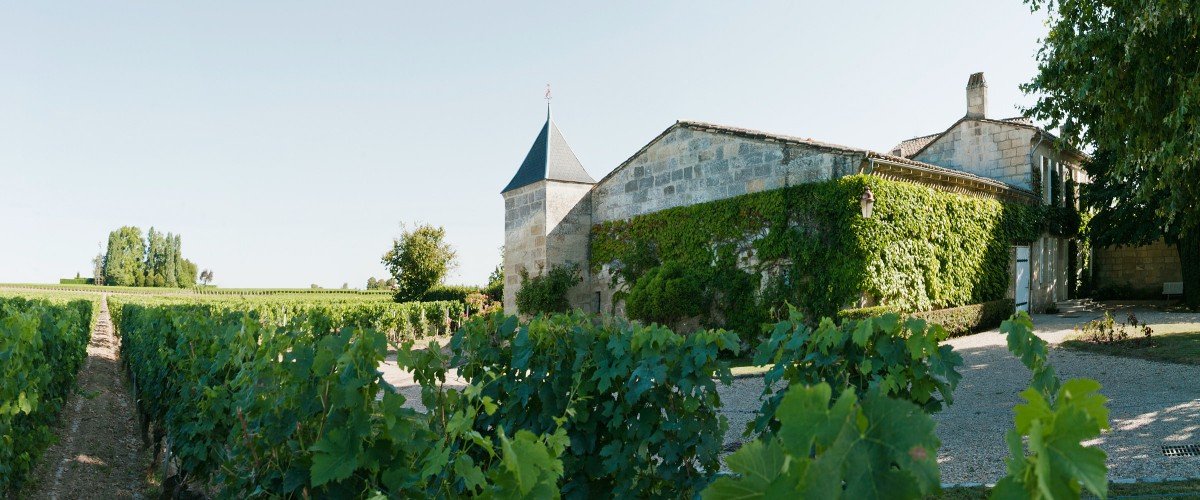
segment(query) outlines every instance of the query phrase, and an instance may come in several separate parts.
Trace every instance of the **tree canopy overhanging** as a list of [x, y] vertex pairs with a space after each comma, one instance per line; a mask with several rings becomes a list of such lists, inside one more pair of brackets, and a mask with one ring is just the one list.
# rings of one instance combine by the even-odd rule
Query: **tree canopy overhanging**
[[1097, 212], [1091, 232], [1099, 245], [1150, 243], [1160, 238], [1177, 245], [1183, 272], [1185, 301], [1192, 307], [1200, 307], [1200, 3], [1184, 0], [1139, 1], [1127, 0], [1026, 0], [1034, 12], [1046, 11], [1050, 30], [1037, 55], [1039, 75], [1021, 88], [1038, 99], [1028, 114], [1060, 130], [1063, 139], [1073, 146], [1095, 151], [1087, 170], [1094, 183], [1085, 193], [1084, 201]]

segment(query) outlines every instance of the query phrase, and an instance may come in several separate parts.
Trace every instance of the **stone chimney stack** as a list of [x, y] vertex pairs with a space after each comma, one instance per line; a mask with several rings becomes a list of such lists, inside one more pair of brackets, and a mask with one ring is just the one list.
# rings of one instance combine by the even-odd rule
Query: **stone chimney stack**
[[984, 118], [986, 115], [987, 103], [987, 85], [982, 72], [971, 74], [966, 88], [967, 106], [966, 118]]

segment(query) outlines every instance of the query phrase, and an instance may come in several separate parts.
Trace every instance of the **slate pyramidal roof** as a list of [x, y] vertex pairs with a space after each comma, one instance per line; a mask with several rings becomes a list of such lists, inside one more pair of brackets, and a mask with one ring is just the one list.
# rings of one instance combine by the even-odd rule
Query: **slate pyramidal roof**
[[554, 123], [548, 108], [546, 121], [517, 172], [501, 193], [507, 192], [543, 180], [595, 184], [595, 180], [589, 175], [567, 143], [561, 132]]

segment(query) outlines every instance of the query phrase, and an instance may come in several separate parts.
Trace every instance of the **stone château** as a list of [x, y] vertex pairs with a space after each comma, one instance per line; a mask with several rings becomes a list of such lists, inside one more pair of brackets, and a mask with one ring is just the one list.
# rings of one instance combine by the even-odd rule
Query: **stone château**
[[[572, 306], [589, 311], [619, 311], [606, 269], [593, 274], [588, 268], [590, 230], [594, 224], [634, 217], [671, 208], [863, 173], [959, 193], [1048, 205], [1077, 204], [1076, 187], [1088, 181], [1080, 166], [1087, 157], [1024, 118], [993, 119], [987, 116], [987, 85], [981, 72], [968, 78], [965, 115], [942, 132], [905, 140], [886, 153], [778, 134], [695, 121], [677, 121], [597, 182], [588, 174], [549, 115], [512, 181], [501, 191], [505, 202], [504, 310], [518, 313], [515, 299], [523, 270], [532, 276], [556, 266], [578, 266], [584, 280], [568, 294]], [[1078, 269], [1079, 251], [1073, 241], [1045, 233], [1027, 247], [1012, 248], [1012, 278], [1008, 294], [1020, 308], [1040, 310], [1068, 297], [1068, 284]]]

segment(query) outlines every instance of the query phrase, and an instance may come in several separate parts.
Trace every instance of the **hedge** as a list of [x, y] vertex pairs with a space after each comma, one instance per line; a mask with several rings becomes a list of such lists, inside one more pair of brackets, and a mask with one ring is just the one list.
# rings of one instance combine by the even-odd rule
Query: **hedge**
[[672, 325], [682, 319], [700, 315], [708, 309], [710, 300], [705, 292], [705, 284], [711, 277], [676, 262], [670, 262], [662, 266], [651, 269], [635, 282], [626, 300], [626, 311], [629, 318], [649, 322], [655, 322]]
[[467, 296], [478, 293], [484, 293], [481, 287], [473, 286], [439, 285], [430, 289], [422, 296], [421, 300], [426, 302], [439, 301], [454, 301], [465, 302]]
[[520, 274], [522, 285], [515, 297], [518, 310], [523, 314], [527, 315], [543, 313], [568, 312], [571, 308], [568, 294], [571, 288], [581, 281], [581, 277], [576, 266], [555, 266], [541, 274], [531, 277], [523, 268]]
[[[986, 330], [999, 326], [1002, 321], [1012, 315], [1016, 305], [1012, 299], [999, 299], [978, 304], [912, 313], [911, 317], [923, 319], [931, 323], [941, 325], [950, 336], [959, 336]], [[897, 309], [887, 306], [876, 306], [871, 307], [841, 310], [838, 314], [839, 319], [851, 319], [856, 320], [888, 313], [898, 313]]]
[[[1036, 205], [946, 192], [915, 184], [862, 174], [819, 183], [810, 183], [661, 211], [593, 226], [590, 265], [595, 273], [608, 266], [617, 289], [628, 290], [645, 272], [671, 261], [698, 269], [709, 268], [716, 305], [706, 323], [755, 334], [773, 317], [782, 317], [787, 304], [794, 304], [809, 318], [835, 315], [838, 311], [857, 302], [864, 292], [883, 304], [902, 310], [926, 310], [980, 303], [1003, 298], [1009, 286], [1010, 247], [1034, 241], [1045, 229], [1043, 208]], [[858, 200], [868, 185], [875, 194], [874, 216], [862, 218]]]

